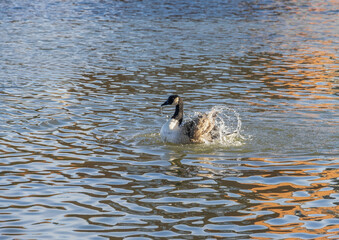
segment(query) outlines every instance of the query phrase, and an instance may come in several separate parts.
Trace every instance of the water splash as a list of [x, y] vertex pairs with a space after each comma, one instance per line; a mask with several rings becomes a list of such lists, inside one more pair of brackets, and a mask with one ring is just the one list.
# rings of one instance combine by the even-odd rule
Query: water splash
[[[207, 113], [210, 117], [214, 119], [215, 125], [214, 129], [212, 131], [213, 138], [212, 142], [207, 140], [205, 143], [210, 144], [220, 144], [226, 146], [241, 146], [244, 142], [244, 138], [241, 134], [241, 128], [242, 124], [241, 120], [240, 115], [236, 110], [225, 106], [219, 105], [220, 106], [215, 106]], [[202, 113], [196, 112], [191, 118], [194, 118]]]

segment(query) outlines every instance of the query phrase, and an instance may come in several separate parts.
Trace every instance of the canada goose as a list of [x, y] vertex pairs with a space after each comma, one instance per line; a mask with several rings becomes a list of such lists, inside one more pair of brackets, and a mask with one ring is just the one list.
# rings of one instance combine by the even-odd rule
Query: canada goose
[[183, 123], [183, 102], [182, 98], [177, 95], [172, 95], [160, 106], [171, 105], [175, 105], [175, 110], [174, 114], [162, 127], [160, 133], [162, 140], [166, 142], [181, 144], [182, 143], [201, 143], [210, 142], [216, 137], [215, 124], [215, 119], [217, 111], [213, 110], [207, 113], [200, 114], [195, 118], [187, 122]]

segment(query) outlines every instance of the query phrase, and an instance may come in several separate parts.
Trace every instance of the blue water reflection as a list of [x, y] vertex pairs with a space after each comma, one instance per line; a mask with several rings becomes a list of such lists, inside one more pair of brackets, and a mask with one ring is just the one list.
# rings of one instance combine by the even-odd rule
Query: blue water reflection
[[[277, 238], [334, 238], [339, 234], [338, 205], [338, 98], [337, 5], [334, 1], [169, 1], [59, 1], [46, 0], [40, 1], [0, 2], [0, 9], [0, 171], [0, 239], [97, 239], [120, 238], [132, 239], [173, 238], [229, 238], [234, 239]], [[179, 93], [185, 100], [185, 118], [220, 105], [231, 109], [228, 123], [233, 124], [234, 112], [241, 117], [241, 137], [229, 139], [228, 144], [194, 145], [180, 145], [164, 144], [159, 137], [160, 128], [172, 110], [160, 111], [160, 104], [172, 93]]]

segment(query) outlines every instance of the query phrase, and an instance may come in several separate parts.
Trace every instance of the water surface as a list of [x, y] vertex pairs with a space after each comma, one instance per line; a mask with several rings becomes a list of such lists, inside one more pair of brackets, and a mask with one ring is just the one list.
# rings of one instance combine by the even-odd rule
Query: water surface
[[[334, 239], [339, 235], [338, 80], [338, 4], [333, 1], [174, 1], [166, 2], [150, 1], [44, 1], [0, 2], [0, 73], [0, 235], [2, 239], [106, 239], [115, 238], [138, 239]], [[184, 99], [187, 117], [220, 105], [235, 111], [229, 111], [229, 123], [234, 124], [235, 113], [241, 117], [241, 138], [231, 139], [228, 144], [192, 145], [176, 145], [162, 143], [159, 133], [161, 126], [172, 113], [173, 109], [167, 108], [160, 112], [160, 105], [172, 93], [180, 94]]]

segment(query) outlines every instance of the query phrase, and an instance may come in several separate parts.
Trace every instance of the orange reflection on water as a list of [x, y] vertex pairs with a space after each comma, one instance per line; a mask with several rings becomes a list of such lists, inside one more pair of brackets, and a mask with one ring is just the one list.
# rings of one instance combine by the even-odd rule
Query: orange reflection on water
[[[284, 62], [277, 65], [272, 61], [267, 62], [265, 68], [272, 68], [275, 70], [269, 75], [263, 76], [262, 80], [271, 88], [276, 90], [284, 96], [296, 97], [298, 99], [304, 98], [311, 99], [332, 99], [332, 95], [337, 91], [334, 88], [334, 78], [338, 75], [336, 71], [335, 55], [324, 51], [317, 51], [310, 53], [304, 52], [282, 57]], [[273, 98], [278, 97], [276, 92], [270, 93]]]
[[[257, 216], [253, 220], [253, 224], [267, 227], [269, 232], [273, 234], [305, 233], [310, 234], [329, 234], [332, 230], [334, 235], [339, 233], [336, 225], [331, 225], [322, 221], [338, 218], [339, 212], [339, 206], [330, 204], [325, 200], [332, 199], [331, 194], [338, 194], [330, 184], [333, 179], [339, 178], [339, 172], [335, 165], [334, 161], [332, 169], [330, 165], [324, 165], [325, 169], [320, 172], [315, 169], [319, 169], [322, 164], [318, 164], [313, 161], [297, 161], [294, 163], [289, 162], [285, 167], [289, 169], [274, 170], [270, 172], [263, 171], [261, 175], [266, 180], [260, 180], [260, 183], [253, 183], [252, 194], [246, 193], [246, 198], [251, 197], [256, 204], [250, 208], [252, 212], [257, 212], [270, 211], [274, 217], [269, 219], [263, 215]], [[270, 178], [284, 176], [281, 181], [274, 184]], [[304, 180], [300, 182], [299, 179], [302, 175], [303, 178], [315, 178], [308, 181]], [[296, 168], [301, 165], [306, 166], [302, 169], [293, 169], [293, 165]], [[266, 159], [260, 159], [264, 162], [277, 163]], [[294, 181], [299, 183], [286, 182], [286, 180]], [[259, 161], [260, 157], [252, 160]]]

